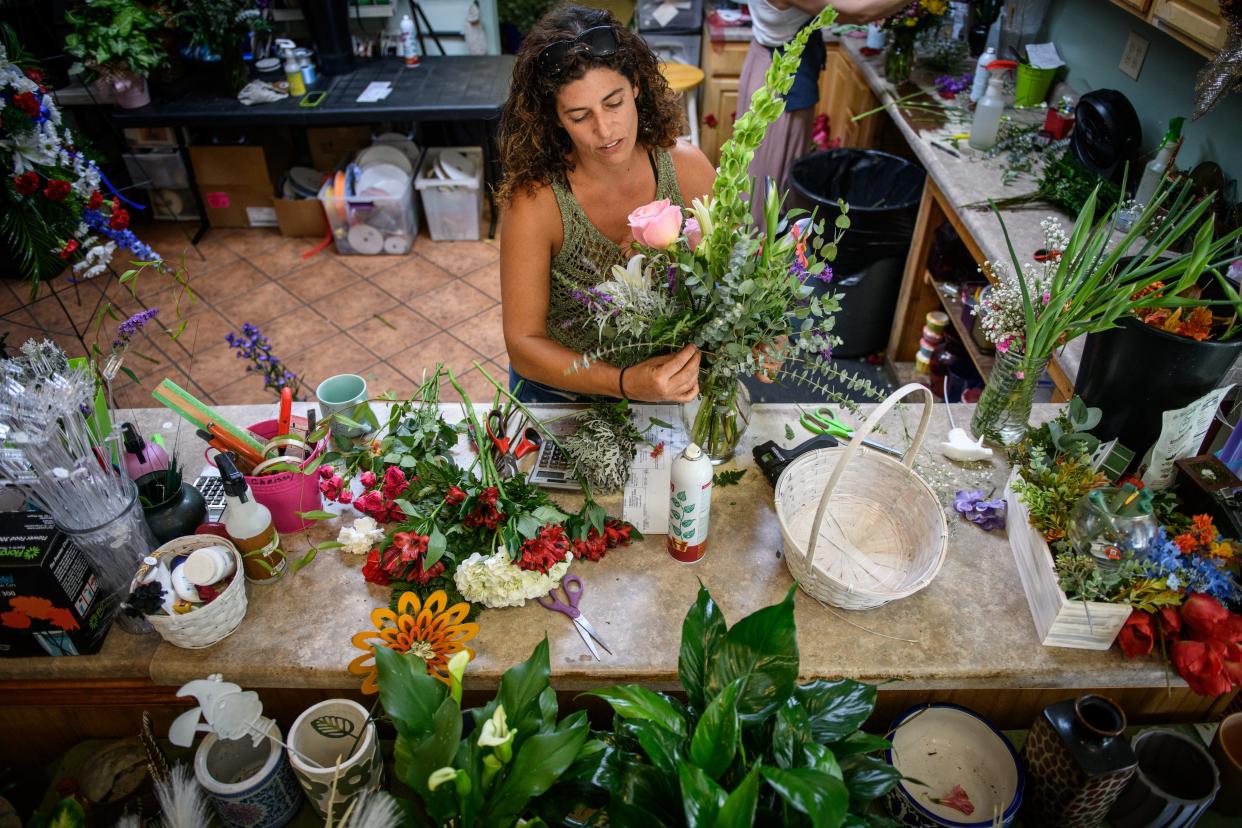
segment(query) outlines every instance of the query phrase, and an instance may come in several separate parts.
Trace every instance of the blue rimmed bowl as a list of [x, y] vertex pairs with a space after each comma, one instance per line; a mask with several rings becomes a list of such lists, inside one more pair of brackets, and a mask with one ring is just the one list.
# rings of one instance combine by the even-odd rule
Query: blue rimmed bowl
[[[890, 727], [892, 747], [886, 753], [886, 760], [906, 777], [884, 799], [891, 816], [901, 824], [915, 828], [971, 828], [992, 826], [997, 815], [1004, 827], [1012, 824], [1021, 806], [1025, 785], [1025, 773], [1013, 746], [990, 722], [975, 712], [955, 704], [935, 703], [911, 708], [899, 716]], [[973, 810], [970, 815], [942, 801], [950, 797], [956, 785], [962, 788]]]

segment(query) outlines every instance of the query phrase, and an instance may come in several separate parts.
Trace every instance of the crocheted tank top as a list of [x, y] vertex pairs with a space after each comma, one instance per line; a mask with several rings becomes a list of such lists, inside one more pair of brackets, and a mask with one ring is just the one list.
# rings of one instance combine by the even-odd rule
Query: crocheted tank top
[[[551, 262], [547, 331], [549, 338], [578, 353], [583, 353], [599, 348], [597, 329], [585, 305], [573, 297], [573, 292], [598, 285], [610, 277], [613, 265], [624, 266], [628, 260], [627, 252], [602, 234], [591, 222], [565, 180], [553, 180], [551, 184], [562, 219], [563, 241], [560, 249]], [[656, 200], [669, 199], [678, 206], [685, 207], [671, 156], [665, 148], [656, 148], [652, 155], [656, 178]], [[625, 364], [626, 359], [611, 360], [618, 364]]]

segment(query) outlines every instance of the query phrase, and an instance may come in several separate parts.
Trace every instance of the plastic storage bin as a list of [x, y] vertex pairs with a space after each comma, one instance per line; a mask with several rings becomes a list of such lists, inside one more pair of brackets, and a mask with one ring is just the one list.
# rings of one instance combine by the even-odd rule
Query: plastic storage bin
[[413, 179], [400, 196], [350, 196], [345, 194], [352, 191], [348, 177], [357, 174], [357, 168], [352, 164], [327, 179], [318, 195], [327, 216], [338, 253], [345, 255], [405, 254], [409, 251], [419, 230], [418, 216], [413, 193]]
[[[427, 150], [414, 185], [420, 192], [431, 238], [436, 241], [479, 240], [481, 236], [483, 200], [483, 155], [480, 147], [436, 148]], [[443, 149], [453, 149], [475, 162], [475, 175], [473, 179], [458, 180], [435, 177], [432, 173]]]
[[175, 149], [138, 153], [127, 153], [122, 155], [129, 176], [136, 186], [146, 189], [189, 189], [189, 181], [187, 171], [180, 153]]

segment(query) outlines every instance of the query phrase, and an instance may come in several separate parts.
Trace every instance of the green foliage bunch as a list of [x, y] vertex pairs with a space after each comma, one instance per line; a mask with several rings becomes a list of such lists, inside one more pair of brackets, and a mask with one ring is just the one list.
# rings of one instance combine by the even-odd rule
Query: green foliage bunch
[[869, 812], [871, 803], [894, 787], [901, 775], [881, 758], [869, 755], [891, 746], [887, 740], [858, 730], [874, 709], [876, 687], [849, 680], [817, 680], [798, 684], [799, 658], [794, 617], [794, 586], [780, 603], [760, 610], [729, 627], [707, 589], [702, 587], [683, 623], [678, 671], [687, 702], [634, 685], [619, 685], [587, 693], [608, 702], [615, 714], [613, 731], [595, 734], [571, 775], [589, 779], [599, 797], [605, 798], [609, 824], [620, 826], [749, 826], [753, 824], [822, 827], [888, 824]]
[[65, 19], [74, 29], [65, 37], [65, 51], [78, 59], [93, 77], [111, 77], [131, 75], [146, 78], [156, 68], [166, 63], [167, 55], [158, 34], [165, 25], [163, 16], [132, 0], [92, 0], [65, 13]]

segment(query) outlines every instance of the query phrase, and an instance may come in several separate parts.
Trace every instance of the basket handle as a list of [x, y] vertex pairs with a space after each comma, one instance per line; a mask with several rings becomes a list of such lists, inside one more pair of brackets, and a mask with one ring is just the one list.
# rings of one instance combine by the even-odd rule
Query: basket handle
[[923, 405], [921, 418], [913, 440], [901, 459], [902, 464], [908, 468], [912, 466], [915, 457], [924, 440], [930, 421], [934, 400], [928, 387], [918, 383], [909, 383], [895, 391], [882, 401], [862, 425], [856, 430], [843, 455], [836, 465], [822, 495], [813, 524], [807, 553], [808, 567], [813, 566], [815, 553], [822, 525], [831, 495], [844, 471], [865, 440], [869, 437], [883, 417], [899, 402], [912, 394], [921, 393]]

